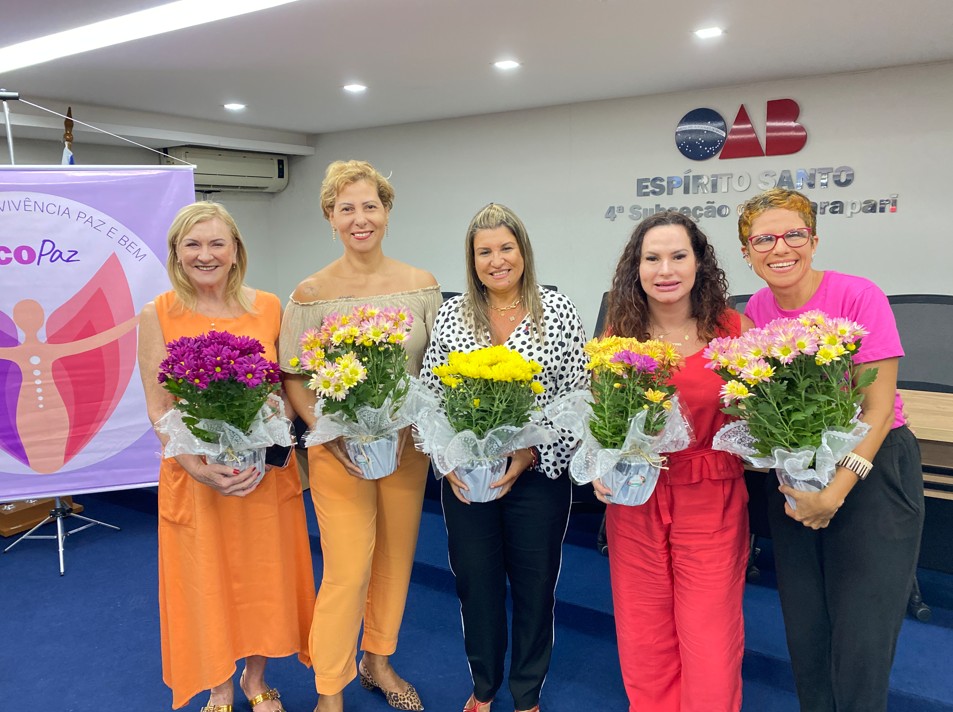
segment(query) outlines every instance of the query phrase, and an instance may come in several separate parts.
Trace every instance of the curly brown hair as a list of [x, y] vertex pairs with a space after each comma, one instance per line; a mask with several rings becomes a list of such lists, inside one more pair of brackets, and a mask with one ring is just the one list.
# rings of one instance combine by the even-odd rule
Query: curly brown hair
[[695, 281], [691, 291], [691, 316], [697, 320], [699, 336], [704, 340], [710, 340], [720, 331], [729, 306], [728, 297], [728, 283], [724, 271], [718, 266], [714, 250], [707, 237], [692, 219], [676, 211], [661, 211], [645, 219], [637, 225], [623, 251], [617, 266], [609, 295], [606, 323], [606, 331], [615, 335], [648, 340], [650, 315], [648, 301], [639, 276], [643, 242], [648, 231], [659, 226], [674, 225], [683, 226], [688, 234], [697, 265]]

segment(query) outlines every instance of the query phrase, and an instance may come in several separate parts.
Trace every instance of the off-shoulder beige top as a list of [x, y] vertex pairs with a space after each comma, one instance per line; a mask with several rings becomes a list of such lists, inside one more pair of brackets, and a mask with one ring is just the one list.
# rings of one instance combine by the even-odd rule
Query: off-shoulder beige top
[[370, 304], [377, 307], [403, 307], [409, 309], [414, 318], [411, 334], [405, 345], [408, 356], [407, 371], [414, 376], [419, 374], [424, 353], [429, 342], [430, 334], [437, 312], [442, 302], [442, 295], [438, 284], [420, 289], [373, 296], [350, 297], [301, 303], [290, 297], [285, 309], [282, 320], [279, 341], [279, 362], [282, 370], [289, 373], [295, 373], [289, 362], [292, 357], [298, 355], [300, 335], [311, 327], [320, 328], [324, 318], [333, 312], [343, 313], [363, 304]]

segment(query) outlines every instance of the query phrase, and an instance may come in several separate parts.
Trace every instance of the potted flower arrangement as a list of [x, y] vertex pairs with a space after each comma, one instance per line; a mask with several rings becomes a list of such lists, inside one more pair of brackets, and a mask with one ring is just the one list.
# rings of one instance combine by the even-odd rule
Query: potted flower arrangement
[[431, 402], [418, 416], [416, 426], [421, 449], [430, 455], [438, 478], [452, 471], [470, 488], [463, 493], [471, 502], [486, 502], [497, 498], [500, 489], [488, 486], [502, 477], [506, 467], [506, 456], [518, 449], [553, 443], [557, 438], [556, 432], [540, 424], [535, 396], [543, 391], [543, 385], [534, 379], [542, 370], [538, 362], [525, 360], [519, 353], [500, 344], [466, 353], [454, 352], [449, 354], [447, 362], [432, 369], [442, 384], [442, 398]]
[[721, 392], [725, 412], [741, 419], [723, 427], [714, 438], [713, 447], [739, 455], [755, 467], [774, 468], [781, 482], [801, 491], [818, 491], [828, 484], [836, 469], [836, 463], [863, 439], [869, 427], [858, 419], [863, 390], [876, 379], [876, 369], [867, 369], [859, 373], [853, 358], [866, 332], [862, 326], [849, 320], [831, 317], [819, 311], [809, 311], [794, 319], [776, 319], [760, 329], [749, 330], [739, 337], [714, 339], [705, 351], [710, 367], [726, 381]]
[[166, 344], [167, 356], [159, 365], [158, 380], [175, 398], [174, 408], [164, 415], [155, 427], [170, 437], [164, 451], [167, 457], [183, 454], [203, 455], [206, 460], [241, 470], [255, 466], [263, 476], [265, 469], [265, 450], [269, 445], [291, 446], [291, 422], [284, 417], [281, 399], [276, 393], [281, 389], [278, 365], [265, 359], [263, 346], [254, 338], [216, 331], [204, 334], [179, 338]]
[[300, 336], [301, 355], [291, 360], [291, 365], [310, 377], [307, 385], [319, 396], [315, 408], [316, 423], [304, 439], [307, 446], [318, 445], [342, 436], [349, 456], [368, 479], [377, 479], [391, 474], [396, 468], [399, 430], [411, 424], [412, 417], [405, 401], [413, 379], [406, 372], [407, 355], [403, 347], [413, 325], [413, 314], [405, 308], [380, 308], [362, 304], [346, 314], [334, 313], [326, 316], [320, 329], [310, 329]]
[[590, 340], [584, 348], [589, 360], [587, 367], [591, 372], [590, 390], [570, 393], [553, 403], [548, 412], [553, 422], [571, 431], [581, 442], [570, 463], [569, 474], [577, 483], [584, 484], [599, 478], [612, 493], [607, 499], [612, 503], [633, 506], [643, 504], [653, 492], [665, 460], [663, 453], [674, 452], [688, 447], [692, 438], [690, 426], [679, 404], [675, 389], [669, 382], [672, 374], [682, 364], [682, 358], [673, 346], [657, 340], [641, 341], [634, 338], [609, 336]]

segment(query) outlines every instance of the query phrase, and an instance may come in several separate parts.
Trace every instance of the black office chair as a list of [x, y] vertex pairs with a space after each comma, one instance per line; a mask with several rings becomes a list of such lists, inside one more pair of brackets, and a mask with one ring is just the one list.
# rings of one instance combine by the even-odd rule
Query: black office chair
[[739, 295], [733, 295], [728, 298], [730, 307], [743, 314], [745, 309], [745, 307], [752, 294], [741, 294]]
[[905, 355], [899, 362], [898, 388], [953, 393], [953, 365], [948, 357], [953, 351], [953, 296], [922, 294], [889, 295], [888, 299], [893, 310]]
[[[900, 359], [898, 369], [898, 387], [903, 389], [953, 393], [953, 367], [948, 356], [953, 350], [953, 296], [928, 294], [889, 295], [888, 299], [893, 310], [905, 355]], [[919, 620], [924, 621], [930, 619], [931, 611], [923, 602], [918, 583], [915, 577], [909, 602], [909, 612]]]

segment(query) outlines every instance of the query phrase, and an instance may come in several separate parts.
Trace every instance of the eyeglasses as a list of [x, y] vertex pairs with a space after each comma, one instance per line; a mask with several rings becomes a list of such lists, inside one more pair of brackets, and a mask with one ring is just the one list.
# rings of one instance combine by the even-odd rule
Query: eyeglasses
[[790, 248], [797, 248], [803, 246], [808, 243], [812, 235], [812, 231], [809, 227], [804, 227], [790, 230], [782, 234], [763, 234], [752, 236], [748, 239], [748, 243], [751, 248], [758, 252], [768, 252], [774, 248], [778, 239], [783, 239]]

